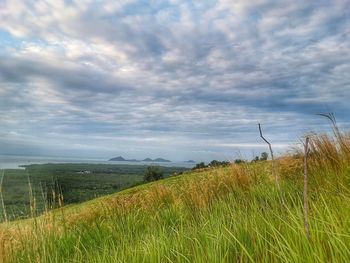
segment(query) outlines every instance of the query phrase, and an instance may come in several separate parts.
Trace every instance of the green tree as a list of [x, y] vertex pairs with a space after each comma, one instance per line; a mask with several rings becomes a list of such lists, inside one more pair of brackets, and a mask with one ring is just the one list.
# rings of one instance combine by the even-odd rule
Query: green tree
[[147, 182], [156, 181], [160, 179], [163, 179], [164, 177], [163, 173], [159, 166], [148, 166], [144, 175], [144, 181]]
[[252, 160], [251, 162], [258, 162], [259, 161], [259, 157], [257, 156], [255, 156]]
[[196, 164], [196, 166], [191, 169], [193, 170], [206, 168], [207, 167], [204, 162], [199, 162], [201, 163]]
[[268, 158], [268, 153], [266, 152], [262, 152], [261, 154], [260, 161], [266, 161]]
[[207, 165], [210, 167], [226, 166], [230, 165], [230, 162], [226, 161], [221, 161], [213, 160]]
[[212, 160], [208, 165], [210, 167], [215, 167], [220, 165], [220, 162], [216, 160]]

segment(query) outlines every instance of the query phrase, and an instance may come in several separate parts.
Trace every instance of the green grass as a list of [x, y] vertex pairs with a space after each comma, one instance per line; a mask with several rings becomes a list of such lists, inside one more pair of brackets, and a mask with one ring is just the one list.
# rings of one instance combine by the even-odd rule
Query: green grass
[[[3, 190], [4, 201], [7, 213], [10, 220], [21, 218], [27, 218], [30, 214], [30, 203], [28, 177], [33, 188], [36, 206], [36, 213], [40, 214], [47, 208], [59, 206], [58, 200], [52, 200], [52, 189], [56, 192], [56, 196], [61, 192], [64, 198], [64, 204], [78, 203], [102, 196], [110, 194], [143, 182], [143, 176], [147, 166], [143, 165], [97, 164], [53, 164], [29, 165], [24, 169], [8, 169], [4, 171]], [[162, 167], [161, 169], [167, 177], [175, 172], [180, 172], [185, 170], [185, 168], [173, 167]], [[1, 208], [0, 215], [0, 221], [3, 221], [3, 212]], [[89, 171], [89, 173], [82, 173], [82, 171]], [[54, 185], [59, 183], [59, 187]]]
[[[1, 255], [9, 262], [350, 262], [350, 165], [347, 158], [349, 152], [345, 151], [334, 142], [327, 145], [328, 149], [323, 155], [316, 143], [326, 144], [313, 139], [310, 156], [310, 191], [309, 195], [310, 213], [310, 240], [306, 238], [303, 226], [302, 169], [302, 156], [285, 157], [278, 160], [278, 171], [281, 178], [281, 191], [278, 191], [271, 174], [271, 163], [265, 162], [232, 166], [195, 172], [128, 189], [112, 195], [56, 210], [34, 219], [1, 225]], [[338, 165], [333, 165], [336, 158]], [[281, 201], [282, 194], [285, 205]]]

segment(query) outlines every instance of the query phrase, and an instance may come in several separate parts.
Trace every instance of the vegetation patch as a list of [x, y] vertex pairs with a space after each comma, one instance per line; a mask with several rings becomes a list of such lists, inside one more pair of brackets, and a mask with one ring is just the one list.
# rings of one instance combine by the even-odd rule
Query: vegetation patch
[[309, 189], [309, 210], [310, 238], [306, 236], [304, 231], [303, 196], [303, 153], [297, 151], [292, 154], [277, 158], [275, 163], [280, 180], [278, 188], [272, 174], [272, 165], [270, 161], [248, 162], [198, 170], [131, 188], [109, 196], [98, 198], [82, 204], [65, 207], [26, 221], [19, 221], [1, 225], [2, 258], [9, 262], [347, 262], [350, 257], [350, 186], [349, 182], [350, 152], [342, 143], [349, 145], [349, 137], [344, 136], [342, 142], [330, 136], [310, 136], [309, 171], [310, 180]]

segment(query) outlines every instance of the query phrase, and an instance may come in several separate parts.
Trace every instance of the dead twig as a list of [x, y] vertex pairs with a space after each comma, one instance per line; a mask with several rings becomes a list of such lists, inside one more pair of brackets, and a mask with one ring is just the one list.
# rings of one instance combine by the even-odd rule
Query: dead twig
[[272, 164], [272, 172], [275, 179], [277, 185], [279, 186], [279, 179], [278, 175], [276, 171], [275, 162], [272, 148], [271, 144], [263, 135], [261, 127], [261, 126], [260, 122], [258, 125], [260, 134], [260, 137], [268, 144], [271, 156]]

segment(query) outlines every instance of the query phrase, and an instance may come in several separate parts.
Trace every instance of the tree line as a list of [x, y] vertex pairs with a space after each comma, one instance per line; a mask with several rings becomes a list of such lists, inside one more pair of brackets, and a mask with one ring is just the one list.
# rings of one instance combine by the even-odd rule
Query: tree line
[[[150, 182], [159, 180], [164, 178], [164, 174], [160, 167], [158, 166], [148, 166], [145, 172], [144, 177], [144, 182]], [[223, 167], [228, 166], [232, 163], [228, 161], [223, 161], [213, 160], [207, 164], [206, 165], [203, 161], [195, 165], [196, 166], [192, 168], [192, 170], [196, 170], [215, 167]], [[250, 162], [254, 162], [265, 161], [268, 159], [268, 153], [266, 152], [262, 152], [260, 156], [255, 156]], [[243, 159], [235, 159], [233, 163], [237, 164], [246, 163], [250, 161], [248, 161]]]

